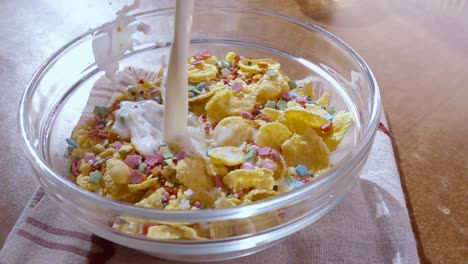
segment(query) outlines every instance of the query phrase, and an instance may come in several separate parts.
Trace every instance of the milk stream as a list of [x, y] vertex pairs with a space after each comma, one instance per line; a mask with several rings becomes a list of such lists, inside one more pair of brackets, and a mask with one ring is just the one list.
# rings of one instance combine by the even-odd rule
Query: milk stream
[[188, 87], [187, 78], [187, 62], [194, 6], [194, 0], [177, 0], [176, 4], [175, 25], [174, 37], [171, 50], [166, 83], [164, 121], [164, 138], [165, 142], [170, 143], [174, 142], [188, 133], [187, 129], [188, 107], [188, 98], [187, 93]]
[[[165, 102], [164, 106], [160, 105], [153, 101], [133, 102], [122, 102], [121, 109], [115, 112], [117, 120], [111, 129], [123, 138], [130, 138], [132, 143], [140, 153], [146, 156], [155, 152], [162, 141], [170, 144], [175, 143], [182, 145], [187, 152], [193, 154], [203, 154], [206, 150], [204, 133], [197, 128], [200, 124], [188, 116], [188, 98], [187, 94], [188, 86], [187, 65], [194, 5], [194, 0], [177, 0], [176, 5], [174, 37], [171, 50], [165, 85], [162, 83], [162, 92]], [[101, 70], [105, 71], [106, 77], [117, 84], [116, 73], [119, 69], [119, 62], [127, 51], [132, 51], [136, 41], [132, 35], [139, 31], [145, 33], [149, 32], [150, 27], [127, 13], [138, 8], [140, 4], [140, 0], [136, 0], [130, 5], [125, 6], [117, 12], [116, 19], [103, 25], [99, 31], [94, 36], [92, 45], [96, 64]]]

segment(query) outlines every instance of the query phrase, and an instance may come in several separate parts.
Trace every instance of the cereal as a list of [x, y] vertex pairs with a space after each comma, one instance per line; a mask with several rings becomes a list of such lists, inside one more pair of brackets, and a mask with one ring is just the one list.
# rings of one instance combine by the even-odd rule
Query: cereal
[[258, 146], [269, 146], [277, 150], [280, 150], [283, 143], [293, 135], [286, 126], [278, 122], [269, 123], [261, 126], [258, 132], [255, 142]]
[[229, 166], [233, 166], [241, 164], [244, 162], [244, 155], [243, 151], [236, 147], [219, 147], [211, 149], [208, 153], [210, 159], [213, 164], [221, 164]]
[[[279, 63], [272, 59], [242, 57], [232, 51], [221, 61], [209, 51], [203, 50], [188, 59], [188, 86], [189, 116], [187, 129], [191, 135], [201, 135], [193, 142], [182, 141], [169, 144], [163, 143], [155, 128], [162, 120], [157, 118], [163, 108], [162, 69], [156, 75], [158, 80], [124, 80], [131, 85], [115, 95], [108, 106], [99, 105], [94, 108], [92, 117], [76, 126], [70, 138], [65, 139], [70, 157], [70, 174], [79, 186], [98, 195], [143, 207], [161, 210], [193, 210], [216, 209], [247, 205], [265, 199], [271, 198], [319, 178], [331, 168], [331, 152], [337, 149], [353, 122], [353, 114], [336, 110], [330, 103], [330, 93], [321, 91], [317, 100], [313, 83], [292, 80], [284, 74]], [[125, 223], [116, 223], [115, 227], [124, 232], [140, 234], [157, 239], [194, 239], [221, 238], [263, 230], [283, 222], [277, 213], [267, 213], [244, 219], [209, 223], [167, 223], [127, 218]], [[123, 108], [132, 115], [117, 114]], [[135, 135], [143, 141], [135, 143]], [[128, 68], [121, 74], [132, 72]], [[155, 112], [149, 110], [143, 107], [151, 107]]]
[[237, 191], [246, 188], [251, 188], [271, 190], [274, 184], [273, 172], [267, 169], [247, 170], [242, 169], [238, 169], [230, 172], [223, 178], [223, 180], [226, 186]]
[[294, 134], [291, 139], [287, 140], [282, 146], [282, 151], [284, 158], [286, 162], [289, 166], [296, 166], [301, 164], [314, 171], [327, 168], [331, 166], [330, 157], [330, 152], [327, 146], [323, 140], [312, 128], [307, 131], [302, 135]]

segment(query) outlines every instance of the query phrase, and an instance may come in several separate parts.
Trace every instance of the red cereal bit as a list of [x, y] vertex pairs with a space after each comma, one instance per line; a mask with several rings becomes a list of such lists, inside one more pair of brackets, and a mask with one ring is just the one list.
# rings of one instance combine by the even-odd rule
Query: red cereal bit
[[111, 130], [110, 132], [109, 130], [108, 137], [109, 143], [111, 143], [113, 148], [117, 149], [118, 150], [122, 145], [122, 143], [118, 141], [119, 137], [119, 135]]
[[78, 176], [80, 173], [79, 174], [77, 163], [78, 165], [78, 160], [74, 160], [71, 165], [71, 170], [74, 176]]
[[92, 129], [94, 130], [89, 130], [91, 131], [87, 134], [91, 137], [93, 137], [97, 136], [98, 132], [99, 134], [99, 131]]
[[124, 161], [126, 165], [133, 169], [136, 169], [141, 162], [141, 156], [133, 154], [131, 155], [127, 155], [126, 159]]
[[194, 205], [196, 208], [200, 208], [201, 207], [201, 203], [198, 201], [197, 200], [194, 204]]
[[250, 170], [254, 170], [257, 168], [251, 163], [247, 162], [243, 164], [242, 163], [241, 169]]
[[332, 127], [332, 121], [329, 122], [321, 126], [320, 128], [323, 133], [326, 133], [330, 131]]
[[217, 187], [221, 187], [221, 188], [225, 187], [223, 180], [223, 176], [221, 175], [217, 175], [213, 178], [214, 182], [214, 185]]
[[270, 154], [271, 157], [274, 161], [279, 162], [281, 161], [281, 156], [277, 150], [273, 149], [271, 149]]
[[300, 105], [305, 105], [307, 102], [307, 98], [305, 97], [299, 96], [298, 95], [295, 99], [297, 103], [302, 104]]
[[137, 170], [135, 170], [129, 175], [130, 181], [133, 184], [137, 184], [143, 182], [145, 178], [145, 175], [139, 171]]
[[250, 119], [254, 119], [254, 116], [250, 113], [245, 111], [241, 111], [240, 114], [242, 117]]
[[158, 153], [147, 155], [145, 158], [145, 163], [149, 166], [151, 167], [155, 165], [160, 164], [163, 162], [163, 158], [164, 159], [162, 154], [158, 152]]
[[99, 130], [104, 128], [106, 126], [104, 124], [100, 123], [93, 128]]
[[285, 101], [290, 101], [292, 98], [289, 92], [287, 91], [283, 92], [281, 95], [282, 99], [287, 100]]
[[261, 168], [265, 168], [273, 171], [275, 170], [277, 166], [276, 164], [269, 160], [265, 160], [261, 162], [259, 166]]
[[242, 84], [238, 82], [234, 82], [233, 86], [232, 84], [232, 89], [237, 92], [241, 91], [243, 89], [243, 85]]
[[259, 148], [258, 147], [257, 152], [259, 156], [265, 156], [269, 155], [272, 149], [271, 148], [271, 147], [266, 146], [264, 147]]
[[192, 61], [192, 65], [196, 66], [202, 64], [202, 61], [201, 60], [197, 60], [193, 62]]
[[107, 139], [108, 137], [108, 135], [107, 134], [102, 132], [98, 132], [96, 136], [103, 139]]
[[143, 224], [142, 227], [142, 235], [147, 235], [150, 227], [151, 227], [151, 225]]
[[204, 58], [208, 58], [212, 56], [212, 53], [210, 51], [206, 50], [204, 50], [201, 54]]
[[187, 152], [183, 150], [179, 152], [178, 152], [172, 160], [176, 163], [180, 160], [181, 160], [188, 156]]
[[197, 53], [197, 55], [196, 53], [194, 57], [196, 58], [194, 59], [201, 60], [203, 59], [203, 55], [201, 53]]
[[138, 84], [144, 84], [144, 80], [143, 79], [139, 79], [138, 82]]

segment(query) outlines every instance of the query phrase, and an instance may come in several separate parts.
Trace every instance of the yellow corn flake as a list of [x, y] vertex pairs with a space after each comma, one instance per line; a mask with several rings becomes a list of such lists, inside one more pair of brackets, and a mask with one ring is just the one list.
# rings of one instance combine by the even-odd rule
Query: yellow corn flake
[[217, 57], [216, 57], [213, 55], [208, 58], [204, 59], [204, 62], [208, 64], [216, 65], [216, 64], [218, 61]]
[[236, 206], [242, 203], [241, 202], [239, 199], [235, 198], [229, 198], [221, 197], [217, 199], [214, 204], [215, 206], [215, 208], [228, 208]]
[[317, 128], [329, 122], [327, 119], [323, 117], [310, 112], [303, 108], [293, 108], [291, 109], [285, 109], [285, 121], [282, 122], [288, 127], [288, 129], [292, 132], [299, 134], [303, 134], [308, 131], [310, 127]]
[[269, 146], [277, 150], [280, 150], [283, 143], [293, 135], [286, 126], [278, 122], [271, 122], [273, 123], [268, 123], [260, 127], [255, 142], [258, 146], [262, 147], [265, 146]]
[[173, 227], [162, 225], [156, 225], [148, 228], [147, 238], [148, 237], [155, 239], [182, 239], [184, 236], [184, 231], [178, 229]]
[[273, 121], [277, 121], [281, 122], [284, 121], [284, 111], [274, 109], [270, 108], [265, 108], [262, 110], [262, 114], [269, 118]]
[[158, 183], [158, 179], [154, 178], [150, 178], [152, 179], [148, 179], [140, 183], [136, 184], [128, 184], [128, 190], [131, 192], [135, 192], [148, 189], [149, 188], [156, 186]]
[[309, 104], [305, 106], [307, 111], [316, 115], [322, 116], [323, 117], [327, 115], [329, 113], [321, 107], [317, 105], [313, 104]]
[[108, 198], [117, 200], [125, 202], [134, 203], [140, 200], [143, 192], [135, 192], [133, 193], [128, 190], [128, 184], [120, 184], [114, 181], [114, 179], [108, 169], [104, 174], [102, 179], [103, 187], [103, 195]]
[[241, 190], [245, 188], [267, 189], [269, 190], [273, 188], [274, 184], [273, 172], [270, 170], [262, 168], [263, 169], [251, 170], [238, 169], [230, 172], [223, 178], [223, 182], [227, 187], [237, 191]]
[[194, 96], [196, 97], [189, 98], [189, 103], [195, 102], [199, 102], [206, 101], [207, 103], [207, 99], [211, 97], [216, 93], [221, 90], [225, 88], [225, 86], [223, 82], [219, 82], [212, 86], [209, 92], [200, 95]]
[[92, 170], [92, 165], [86, 162], [83, 161], [80, 163], [79, 170], [83, 176], [84, 175], [89, 176], [89, 175]]
[[324, 92], [320, 98], [316, 101], [317, 105], [323, 107], [327, 107], [329, 104], [330, 97], [328, 92]]
[[215, 222], [210, 224], [210, 237], [213, 238], [224, 238], [229, 237], [234, 235], [234, 231], [232, 227], [232, 222], [234, 221], [224, 221], [220, 222]]
[[89, 191], [93, 192], [100, 188], [100, 183], [91, 182], [89, 176], [82, 175], [78, 175], [80, 176], [77, 176], [76, 181], [79, 186]]
[[280, 225], [283, 222], [279, 216], [277, 212], [270, 212], [258, 215], [251, 217], [252, 224], [253, 222], [255, 229], [256, 233], [257, 232], [273, 227]]
[[207, 191], [211, 190], [214, 186], [212, 177], [207, 174], [205, 169], [206, 163], [203, 157], [199, 156], [191, 156], [184, 159], [178, 162], [177, 167], [176, 174], [176, 178], [188, 188], [189, 188], [196, 192]]
[[232, 90], [226, 89], [218, 92], [210, 99], [206, 105], [205, 109], [208, 117], [212, 122], [216, 122], [221, 120], [226, 117], [231, 116], [238, 116], [242, 112], [251, 112], [256, 104], [255, 97], [251, 95], [240, 95], [240, 98], [234, 94]]
[[309, 82], [305, 83], [303, 87], [299, 87], [293, 90], [295, 92], [300, 96], [306, 97], [308, 96], [312, 97], [310, 98], [315, 101], [316, 99], [315, 93], [312, 80], [311, 82], [310, 80]]
[[158, 189], [149, 196], [143, 199], [135, 204], [137, 206], [151, 208], [157, 208], [162, 209], [163, 207], [162, 203], [161, 201], [164, 196], [164, 194], [166, 191], [164, 187], [162, 187]]
[[198, 240], [204, 240], [207, 238], [200, 236], [199, 232], [197, 232], [197, 230], [192, 227], [182, 225], [177, 228], [182, 231], [183, 231], [183, 235], [185, 239]]
[[279, 71], [276, 76], [270, 76], [266, 74], [256, 83], [249, 85], [249, 89], [253, 91], [257, 96], [257, 100], [260, 104], [264, 104], [268, 100], [276, 100], [280, 98], [282, 93], [289, 91], [289, 87], [287, 81], [283, 75]]
[[106, 161], [107, 171], [112, 178], [113, 181], [119, 184], [126, 184], [130, 183], [130, 179], [129, 176], [131, 172], [130, 168], [121, 160], [114, 158], [112, 158]]
[[287, 104], [287, 108], [291, 109], [294, 108], [303, 108], [301, 104], [294, 100], [290, 100], [292, 101], [288, 101]]
[[232, 63], [235, 62], [235, 59], [237, 55], [235, 52], [228, 52], [225, 57], [225, 59], [228, 63]]
[[196, 65], [190, 65], [188, 68], [188, 81], [190, 82], [197, 83], [210, 80], [211, 79], [215, 78], [218, 71], [216, 66], [215, 65], [202, 62], [201, 64], [194, 66]]
[[255, 232], [255, 228], [252, 222], [248, 219], [240, 219], [236, 220], [224, 221], [219, 222], [215, 222], [210, 224], [210, 238], [224, 238], [233, 236], [238, 235], [249, 234]]
[[304, 165], [310, 170], [314, 171], [327, 168], [331, 166], [330, 159], [330, 152], [327, 146], [322, 139], [312, 128], [307, 131], [302, 135], [295, 134], [292, 138], [286, 141], [282, 146], [282, 153], [285, 160], [288, 166], [296, 166], [300, 164]]
[[102, 152], [98, 155], [100, 158], [104, 159], [108, 157], [113, 156], [113, 154], [117, 151], [113, 148], [108, 148]]
[[198, 201], [203, 205], [208, 208], [211, 208], [214, 204], [214, 203], [217, 198], [217, 196], [209, 191], [198, 191], [193, 194], [191, 199], [190, 200], [194, 201]]
[[208, 103], [209, 98], [202, 101], [192, 102], [190, 104], [190, 112], [191, 112], [197, 116], [201, 116], [206, 114], [206, 112], [205, 108], [207, 101]]
[[253, 190], [246, 194], [243, 198], [243, 200], [247, 200], [253, 202], [264, 199], [276, 196], [279, 194], [275, 191], [271, 190], [260, 190], [256, 189], [258, 190]]
[[211, 176], [222, 175], [226, 175], [228, 172], [228, 170], [226, 166], [219, 164], [209, 164], [206, 169], [207, 173]]
[[332, 151], [336, 150], [336, 149], [341, 142], [345, 135], [347, 131], [351, 125], [353, 121], [353, 117], [352, 113], [341, 111], [337, 113], [333, 119], [333, 135], [332, 135], [324, 140], [329, 149]]
[[212, 163], [215, 164], [221, 164], [229, 166], [233, 166], [241, 164], [244, 162], [244, 152], [240, 149], [236, 147], [227, 146], [229, 147], [217, 147], [212, 149], [208, 151], [208, 154]]
[[103, 152], [107, 149], [102, 145], [100, 144], [96, 144], [92, 147], [92, 151], [96, 154], [98, 154]]
[[266, 70], [277, 70], [280, 68], [280, 64], [277, 62], [271, 59], [250, 59], [244, 58], [246, 59], [241, 59], [238, 63], [238, 64], [240, 68], [239, 74], [244, 75], [251, 75], [259, 73]]
[[239, 146], [246, 142], [252, 141], [254, 136], [254, 125], [252, 121], [238, 116], [231, 116], [223, 119], [218, 123], [213, 131], [213, 137], [215, 141], [218, 146]]
[[287, 172], [288, 168], [285, 162], [283, 157], [281, 155], [281, 160], [277, 162], [276, 161], [277, 167], [274, 172], [274, 179], [279, 179], [285, 176]]
[[217, 71], [215, 64], [209, 63], [205, 62], [207, 61], [202, 61], [201, 64], [197, 65], [189, 65], [188, 68], [188, 81], [194, 83], [199, 83], [204, 81], [208, 81], [215, 78]]

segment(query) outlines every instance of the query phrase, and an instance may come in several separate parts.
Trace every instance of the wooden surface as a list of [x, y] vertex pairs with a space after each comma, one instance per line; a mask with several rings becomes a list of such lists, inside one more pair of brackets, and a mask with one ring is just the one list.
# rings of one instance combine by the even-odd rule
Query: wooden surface
[[[400, 162], [402, 178], [422, 260], [429, 263], [466, 263], [468, 258], [466, 229], [467, 211], [468, 123], [468, 0], [304, 0], [274, 1], [225, 1], [230, 3], [268, 8], [315, 23], [336, 34], [354, 48], [371, 66], [379, 82], [386, 112], [390, 122]], [[0, 158], [2, 190], [0, 197], [1, 220], [3, 225], [0, 231], [0, 244], [3, 242], [37, 184], [20, 148], [16, 128], [16, 112], [21, 93], [36, 68], [56, 49], [73, 37], [112, 18], [114, 11], [125, 1], [49, 1], [45, 0], [29, 1], [23, 0], [11, 1], [1, 0], [0, 17], [0, 75], [3, 82], [0, 86], [0, 118], [3, 123], [0, 127], [0, 147], [2, 151]], [[153, 1], [151, 5], [166, 6], [172, 5], [174, 1]], [[197, 4], [211, 1], [197, 0]]]

